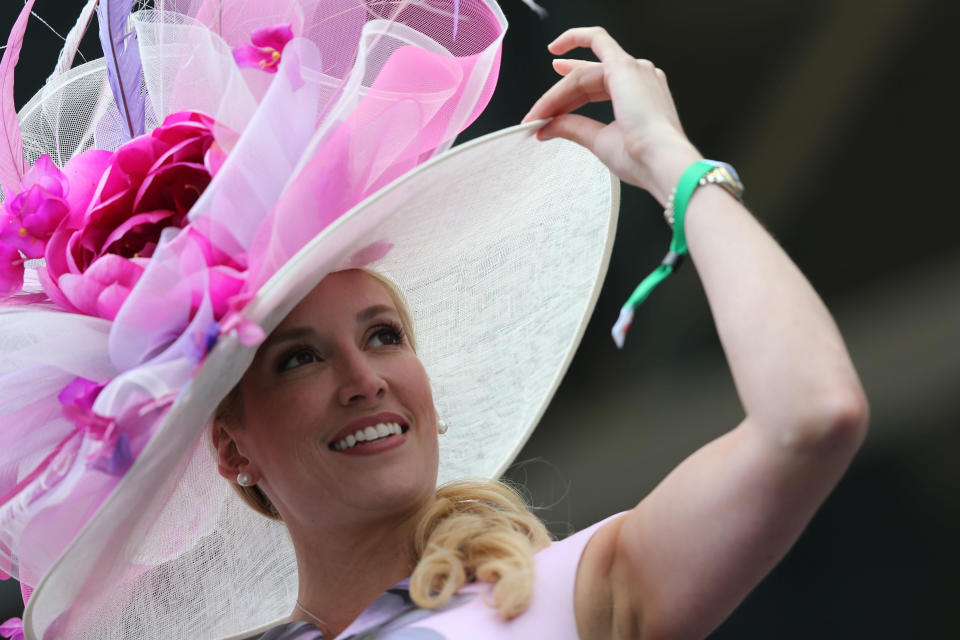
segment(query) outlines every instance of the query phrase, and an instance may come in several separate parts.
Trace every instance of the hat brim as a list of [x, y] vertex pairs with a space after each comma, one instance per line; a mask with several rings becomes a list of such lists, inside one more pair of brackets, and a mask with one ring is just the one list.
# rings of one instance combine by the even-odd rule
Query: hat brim
[[[496, 477], [512, 461], [540, 419], [571, 360], [591, 314], [607, 268], [617, 220], [619, 182], [588, 150], [564, 140], [538, 141], [533, 134], [542, 122], [503, 130], [455, 148], [417, 168], [353, 208], [309, 242], [264, 284], [242, 313], [269, 333], [327, 273], [354, 263], [356, 254], [374, 242], [391, 249], [368, 266], [396, 283], [408, 300], [417, 335], [419, 355], [430, 377], [438, 410], [451, 429], [441, 440], [439, 483], [462, 477]], [[207, 428], [212, 411], [242, 376], [257, 351], [229, 333], [217, 343], [122, 481], [39, 583], [24, 615], [26, 637], [38, 638], [55, 629], [86, 638], [165, 637], [245, 637], [288, 616], [297, 588], [295, 559], [283, 525], [266, 519], [246, 507], [218, 475], [208, 444]], [[166, 626], [150, 626], [150, 620], [163, 620]]]

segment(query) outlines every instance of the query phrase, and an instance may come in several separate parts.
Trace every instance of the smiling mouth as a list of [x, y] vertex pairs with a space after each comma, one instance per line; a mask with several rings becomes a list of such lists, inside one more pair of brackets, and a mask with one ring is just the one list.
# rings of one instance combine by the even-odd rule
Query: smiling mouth
[[385, 422], [359, 429], [353, 434], [334, 442], [329, 445], [330, 449], [336, 451], [344, 451], [355, 447], [359, 447], [381, 441], [407, 432], [410, 426], [394, 422]]

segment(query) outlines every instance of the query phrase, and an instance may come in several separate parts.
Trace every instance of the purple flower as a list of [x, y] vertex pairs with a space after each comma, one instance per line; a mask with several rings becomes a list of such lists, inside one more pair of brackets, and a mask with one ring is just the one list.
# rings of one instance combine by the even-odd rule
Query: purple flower
[[100, 442], [100, 446], [91, 457], [91, 466], [112, 475], [121, 476], [132, 466], [133, 456], [129, 436], [123, 432], [118, 434], [116, 420], [100, 416], [93, 412], [94, 402], [104, 386], [88, 379], [77, 377], [60, 392], [58, 399], [63, 406], [63, 414], [89, 437]]
[[283, 48], [294, 36], [291, 24], [285, 23], [258, 28], [251, 33], [251, 39], [252, 45], [243, 45], [233, 49], [233, 55], [236, 62], [240, 67], [250, 67], [259, 68], [269, 73], [276, 73]]

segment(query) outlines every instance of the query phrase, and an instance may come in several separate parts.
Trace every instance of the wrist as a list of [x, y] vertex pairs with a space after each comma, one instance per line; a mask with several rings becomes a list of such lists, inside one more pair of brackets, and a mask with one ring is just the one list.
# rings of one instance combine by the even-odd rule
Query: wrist
[[646, 178], [644, 186], [659, 203], [665, 207], [672, 192], [686, 169], [695, 162], [703, 159], [702, 154], [685, 138], [674, 134], [673, 138], [654, 144], [645, 145], [646, 149], [642, 158], [638, 159], [638, 163], [642, 168]]

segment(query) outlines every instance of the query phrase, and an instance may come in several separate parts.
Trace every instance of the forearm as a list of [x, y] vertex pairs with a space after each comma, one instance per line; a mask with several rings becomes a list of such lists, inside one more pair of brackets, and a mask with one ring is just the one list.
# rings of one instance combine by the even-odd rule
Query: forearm
[[[716, 186], [700, 188], [688, 203], [685, 228], [688, 248], [703, 282], [739, 393], [750, 420], [779, 431], [772, 432], [789, 437], [813, 433], [825, 422], [831, 426], [849, 421], [862, 431], [866, 410], [860, 385], [834, 323], [818, 297], [786, 255], [742, 206]], [[556, 60], [555, 69], [564, 77], [537, 101], [525, 119], [554, 118], [539, 133], [542, 139], [561, 136], [587, 146], [624, 181], [645, 189], [664, 204], [686, 167], [702, 157], [685, 137], [663, 72], [648, 61], [632, 58], [601, 28], [570, 29], [550, 45], [551, 52], [560, 56], [577, 47], [590, 46], [602, 62]], [[608, 99], [614, 104], [615, 121], [606, 125], [569, 112], [588, 102]]]
[[[827, 309], [796, 266], [749, 212], [718, 186], [703, 186], [694, 193], [686, 210], [685, 228], [690, 254], [702, 282], [743, 406], [751, 421], [782, 439], [805, 438], [831, 428], [850, 426], [861, 430], [866, 418], [866, 406], [860, 384], [841, 337]], [[683, 169], [699, 157], [694, 150], [678, 150], [662, 163], [663, 170], [658, 183], [675, 183]]]

